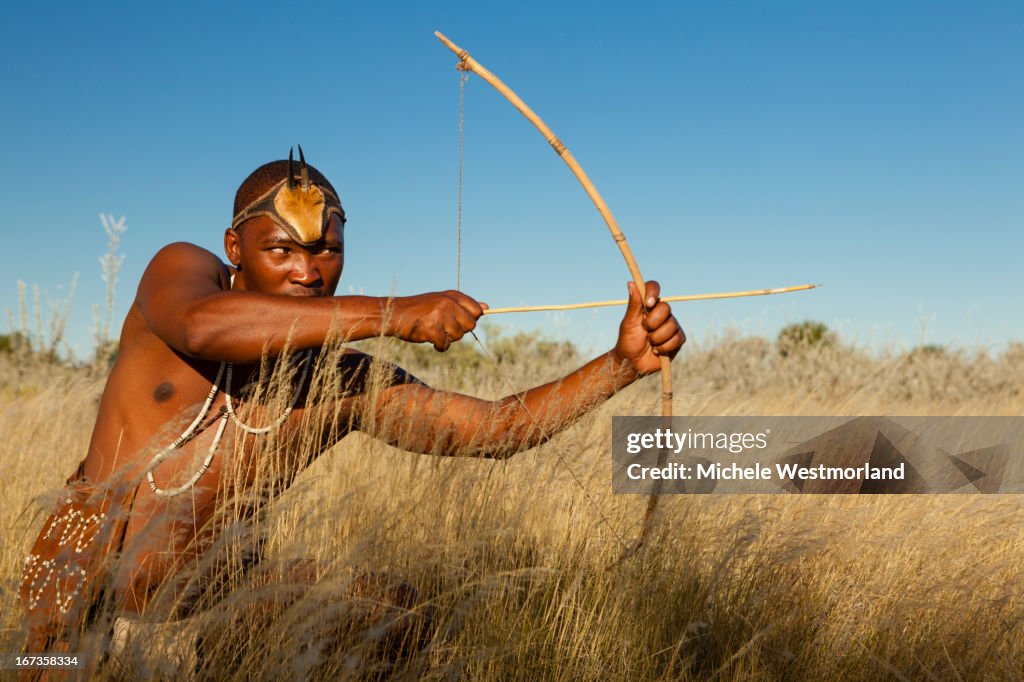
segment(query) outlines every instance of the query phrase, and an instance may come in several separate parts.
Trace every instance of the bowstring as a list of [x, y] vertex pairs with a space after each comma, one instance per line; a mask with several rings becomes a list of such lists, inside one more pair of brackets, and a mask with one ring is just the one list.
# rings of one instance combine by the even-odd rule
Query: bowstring
[[[469, 70], [462, 67], [464, 63], [460, 62], [457, 66], [460, 72], [459, 103], [457, 219], [457, 283], [456, 290], [461, 291], [461, 254], [463, 210], [464, 135], [464, 111], [465, 89], [469, 76]], [[529, 416], [535, 427], [540, 433], [544, 442], [550, 441], [551, 436], [546, 431], [538, 419], [529, 408], [518, 391], [514, 391], [507, 372], [502, 372], [498, 360], [474, 331], [470, 330], [471, 335], [486, 358], [495, 366], [501, 382], [515, 399], [521, 409]], [[580, 479], [558, 450], [553, 448], [557, 461], [569, 474], [575, 485], [579, 488], [588, 504], [596, 511], [601, 521], [627, 553], [631, 550], [621, 533], [619, 533]], [[612, 564], [610, 568], [620, 563], [621, 559]]]
[[463, 207], [463, 175], [464, 163], [463, 159], [464, 137], [464, 103], [465, 87], [468, 80], [468, 71], [462, 70], [460, 74], [459, 103], [458, 160], [458, 191], [457, 214], [457, 290], [461, 291], [461, 255]]

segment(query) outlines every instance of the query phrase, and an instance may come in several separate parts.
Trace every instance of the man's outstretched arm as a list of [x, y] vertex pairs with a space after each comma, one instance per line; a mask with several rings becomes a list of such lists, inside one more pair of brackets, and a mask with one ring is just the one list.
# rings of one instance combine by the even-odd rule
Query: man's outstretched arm
[[534, 446], [560, 431], [582, 415], [640, 377], [659, 371], [659, 354], [673, 358], [686, 340], [667, 303], [657, 301], [660, 289], [656, 281], [647, 285], [649, 297], [654, 299], [645, 318], [638, 293], [630, 283], [630, 299], [615, 348], [561, 379], [496, 401], [487, 401], [459, 394], [434, 390], [419, 383], [407, 383], [368, 393], [357, 420], [360, 429], [399, 448], [422, 453], [503, 458]]
[[333, 331], [349, 341], [387, 335], [414, 342], [429, 342], [442, 351], [473, 328], [483, 309], [476, 301], [458, 292], [444, 292], [397, 298], [380, 298], [364, 296], [310, 297], [227, 290], [225, 268], [214, 254], [193, 244], [177, 243], [163, 248], [152, 260], [142, 278], [136, 300], [147, 325], [172, 348], [190, 357], [237, 362], [257, 362], [264, 352], [275, 355], [288, 346], [295, 350], [321, 346]]

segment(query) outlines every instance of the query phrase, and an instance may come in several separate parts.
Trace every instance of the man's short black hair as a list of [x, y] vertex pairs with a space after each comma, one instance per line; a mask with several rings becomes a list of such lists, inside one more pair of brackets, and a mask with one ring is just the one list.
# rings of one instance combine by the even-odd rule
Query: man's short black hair
[[[278, 160], [262, 165], [251, 173], [242, 183], [237, 190], [234, 202], [233, 217], [277, 183], [287, 178], [289, 160]], [[337, 197], [337, 192], [325, 176], [311, 165], [307, 164], [310, 181], [314, 184], [330, 189]], [[300, 174], [299, 162], [295, 161], [293, 167], [296, 178]]]

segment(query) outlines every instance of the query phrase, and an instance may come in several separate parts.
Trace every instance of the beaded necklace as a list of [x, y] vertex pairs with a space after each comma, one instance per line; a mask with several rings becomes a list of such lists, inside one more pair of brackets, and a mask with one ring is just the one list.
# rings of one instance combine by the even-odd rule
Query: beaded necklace
[[[289, 417], [297, 403], [307, 377], [313, 350], [307, 350], [303, 357], [303, 368], [298, 385], [292, 396], [291, 403], [276, 420], [267, 426], [255, 427], [245, 423], [237, 416], [232, 399], [232, 385], [233, 363], [221, 362], [217, 374], [206, 399], [197, 416], [184, 432], [169, 445], [154, 456], [147, 467], [146, 474], [149, 486], [154, 493], [163, 497], [174, 497], [192, 488], [211, 465], [229, 419], [245, 432], [254, 435], [266, 434], [280, 427]], [[224, 389], [226, 408], [219, 420], [218, 427], [202, 465], [187, 482], [178, 487], [166, 489], [157, 486], [152, 471], [174, 451], [193, 438], [200, 425], [206, 417], [218, 392], [222, 376], [225, 380]]]

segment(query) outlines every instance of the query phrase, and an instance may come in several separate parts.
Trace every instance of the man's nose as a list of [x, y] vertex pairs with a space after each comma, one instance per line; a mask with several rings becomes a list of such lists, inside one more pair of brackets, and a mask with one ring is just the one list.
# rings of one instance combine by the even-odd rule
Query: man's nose
[[321, 283], [322, 279], [318, 264], [312, 254], [304, 253], [298, 253], [293, 267], [291, 279], [293, 283], [309, 286]]

